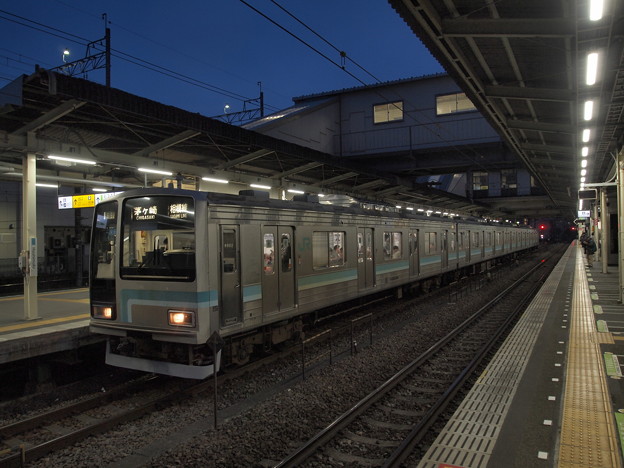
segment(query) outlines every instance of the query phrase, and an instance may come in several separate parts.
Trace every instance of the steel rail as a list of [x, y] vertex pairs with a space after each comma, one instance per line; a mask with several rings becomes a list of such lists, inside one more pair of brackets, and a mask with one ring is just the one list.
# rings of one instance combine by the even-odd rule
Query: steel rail
[[513, 311], [488, 341], [477, 353], [472, 361], [468, 364], [445, 392], [425, 414], [422, 419], [412, 430], [399, 446], [395, 450], [385, 462], [382, 468], [392, 468], [399, 467], [410, 456], [414, 449], [422, 440], [426, 436], [427, 432], [435, 423], [471, 376], [475, 369], [486, 359], [487, 355], [495, 346], [498, 341], [518, 315], [525, 309], [529, 301], [534, 295], [543, 283], [543, 277], [535, 283], [534, 288], [516, 306]]
[[543, 266], [545, 260], [541, 260], [538, 264], [526, 273], [519, 279], [474, 313], [444, 337], [433, 345], [416, 359], [405, 366], [393, 376], [361, 400], [301, 446], [277, 464], [274, 468], [288, 468], [298, 466], [334, 438], [339, 432], [350, 424], [374, 404], [407, 378], [424, 363], [430, 359], [443, 347], [454, 339], [477, 319], [484, 314], [523, 282], [539, 268]]

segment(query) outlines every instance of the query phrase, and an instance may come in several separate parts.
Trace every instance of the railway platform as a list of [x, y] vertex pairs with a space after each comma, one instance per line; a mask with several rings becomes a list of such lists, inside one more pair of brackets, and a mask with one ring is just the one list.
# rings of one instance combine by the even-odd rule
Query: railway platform
[[23, 296], [0, 297], [0, 365], [23, 359], [32, 358], [47, 354], [74, 349], [100, 341], [102, 338], [89, 333], [88, 326], [89, 310], [88, 288], [38, 293], [38, 318], [31, 320], [24, 320], [24, 309]]
[[617, 266], [608, 266], [607, 273], [602, 273], [602, 264], [596, 261], [590, 269], [577, 242], [571, 244], [522, 317], [419, 464], [421, 468], [460, 467], [480, 468], [541, 466], [546, 467], [622, 467], [622, 436], [624, 432], [624, 382], [621, 375], [624, 362], [624, 305], [619, 303], [619, 279]]
[[[589, 269], [580, 249], [574, 242], [567, 250], [523, 316], [471, 390], [419, 465], [424, 468], [457, 467], [483, 468], [540, 466], [577, 467], [622, 467], [622, 434], [624, 430], [624, 382], [622, 378], [624, 361], [624, 305], [619, 303], [617, 267], [609, 265], [606, 275], [598, 261]], [[17, 296], [0, 298], [0, 364], [79, 347], [103, 339], [88, 332], [88, 289], [76, 289], [38, 294], [40, 319], [26, 321], [23, 317], [23, 297]]]

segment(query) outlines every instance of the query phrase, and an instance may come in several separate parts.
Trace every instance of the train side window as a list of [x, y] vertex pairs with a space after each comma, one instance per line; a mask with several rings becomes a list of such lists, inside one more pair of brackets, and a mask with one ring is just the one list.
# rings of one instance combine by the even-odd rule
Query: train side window
[[344, 232], [329, 232], [331, 250], [329, 252], [329, 262], [330, 266], [340, 266], [344, 265], [345, 261], [344, 250]]
[[281, 258], [282, 272], [288, 272], [292, 270], [292, 248], [290, 234], [286, 233], [282, 233], [280, 240], [280, 254]]
[[313, 268], [317, 269], [322, 268], [327, 268], [329, 265], [328, 258], [329, 242], [328, 237], [326, 232], [314, 232], [313, 235], [312, 245], [313, 251]]
[[313, 251], [313, 268], [317, 269], [341, 266], [345, 264], [344, 248], [345, 232], [314, 232], [312, 241]]
[[418, 233], [416, 232], [410, 232], [409, 235], [409, 248], [410, 256], [416, 254], [418, 250]]
[[222, 238], [223, 264], [223, 273], [232, 273], [236, 271], [236, 254], [237, 250], [236, 239], [236, 231], [228, 229], [223, 230]]
[[473, 232], [473, 241], [472, 243], [475, 248], [479, 247], [480, 246], [479, 237], [479, 232]]
[[358, 263], [360, 263], [364, 261], [364, 256], [365, 252], [364, 245], [364, 235], [362, 232], [358, 232], [357, 235], [357, 249]]
[[456, 238], [457, 234], [453, 232], [452, 234], [451, 232], [450, 243], [450, 251], [453, 252], [455, 251], [456, 242]]
[[274, 274], [275, 254], [275, 239], [273, 233], [265, 233], [263, 240], [263, 269], [264, 273], [269, 275]]
[[387, 259], [400, 259], [402, 256], [402, 232], [384, 232], [383, 242], [384, 258]]
[[429, 233], [425, 233], [425, 253], [428, 254], [432, 254], [437, 252], [438, 251], [437, 240], [437, 233], [435, 232], [427, 232]]

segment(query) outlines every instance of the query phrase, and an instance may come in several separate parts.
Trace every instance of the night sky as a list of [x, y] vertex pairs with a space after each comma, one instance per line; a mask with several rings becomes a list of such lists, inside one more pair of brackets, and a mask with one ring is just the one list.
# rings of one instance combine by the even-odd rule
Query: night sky
[[[85, 57], [86, 42], [104, 38], [105, 24], [101, 14], [107, 13], [112, 40], [112, 86], [127, 92], [208, 116], [223, 114], [226, 103], [233, 112], [242, 109], [243, 100], [259, 97], [259, 81], [265, 94], [266, 113], [292, 106], [292, 97], [386, 81], [438, 73], [443, 70], [389, 4], [383, 0], [318, 0], [313, 2], [301, 0], [244, 0], [314, 48], [316, 52], [239, 0], [131, 1], [23, 0], [19, 2], [0, 0], [0, 87], [22, 74], [31, 74], [37, 64], [45, 68], [52, 68], [63, 64], [63, 49], [70, 48], [70, 61]], [[88, 79], [103, 84], [105, 80], [104, 69], [88, 72]], [[199, 82], [197, 86], [146, 68], [146, 65], [188, 81]], [[343, 62], [338, 51], [345, 51], [348, 58], [344, 63], [350, 75], [340, 68]], [[329, 42], [325, 42], [288, 14], [294, 16]], [[143, 67], [129, 62], [122, 57], [134, 61], [143, 60]]]

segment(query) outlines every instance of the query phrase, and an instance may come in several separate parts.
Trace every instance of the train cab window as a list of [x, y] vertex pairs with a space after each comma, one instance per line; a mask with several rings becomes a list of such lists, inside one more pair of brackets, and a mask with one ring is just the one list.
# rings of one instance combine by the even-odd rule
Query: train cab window
[[93, 233], [93, 254], [91, 269], [92, 278], [113, 279], [114, 275], [115, 246], [117, 225], [117, 211], [118, 203], [114, 200], [113, 202], [101, 203], [96, 206], [95, 211]]
[[270, 233], [265, 233], [263, 241], [263, 269], [264, 273], [269, 275], [274, 274], [275, 254], [275, 241], [274, 234]]
[[428, 254], [436, 253], [438, 250], [437, 233], [435, 232], [427, 232], [429, 233], [425, 233], [425, 253]]
[[194, 281], [196, 275], [195, 262], [195, 218], [194, 201], [191, 197], [169, 196], [157, 196], [129, 198], [123, 202], [121, 257], [120, 276], [125, 279], [154, 280], [161, 278], [176, 281]]
[[312, 241], [313, 253], [313, 268], [318, 269], [332, 267], [338, 267], [345, 264], [344, 248], [345, 236], [345, 232], [314, 232]]
[[383, 243], [384, 257], [386, 260], [391, 259], [398, 259], [402, 258], [402, 232], [384, 232]]

